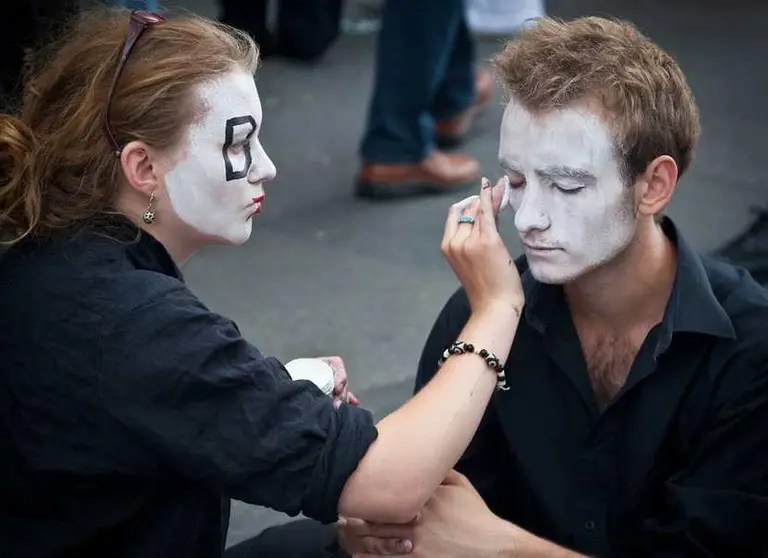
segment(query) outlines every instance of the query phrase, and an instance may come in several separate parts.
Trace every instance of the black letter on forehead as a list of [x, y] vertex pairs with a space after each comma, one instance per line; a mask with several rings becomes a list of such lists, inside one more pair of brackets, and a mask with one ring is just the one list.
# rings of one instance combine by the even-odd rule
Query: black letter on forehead
[[232, 147], [236, 126], [248, 126], [249, 128], [243, 138], [251, 135], [256, 130], [256, 124], [254, 118], [250, 115], [245, 115], [231, 118], [226, 121], [225, 136], [225, 140], [222, 152], [225, 162], [226, 180], [228, 181], [241, 179], [246, 177], [252, 163], [252, 156], [249, 149], [244, 149], [244, 164], [242, 169], [234, 169], [229, 154], [229, 148]]

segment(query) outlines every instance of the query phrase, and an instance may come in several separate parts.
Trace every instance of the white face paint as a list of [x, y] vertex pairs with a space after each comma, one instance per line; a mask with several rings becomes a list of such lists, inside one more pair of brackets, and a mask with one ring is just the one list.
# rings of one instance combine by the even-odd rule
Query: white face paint
[[499, 158], [511, 184], [509, 203], [515, 212], [515, 221], [533, 276], [543, 283], [561, 284], [574, 280], [617, 256], [630, 244], [636, 229], [632, 192], [625, 184], [614, 149], [614, 141], [609, 129], [596, 115], [586, 108], [573, 107], [534, 115], [513, 99], [506, 108], [501, 127]]
[[276, 169], [259, 142], [258, 133], [262, 120], [261, 102], [252, 76], [238, 69], [200, 87], [198, 93], [206, 109], [201, 119], [189, 128], [184, 156], [166, 176], [166, 186], [172, 206], [181, 220], [204, 236], [235, 244], [243, 243], [249, 238], [252, 226], [252, 217], [260, 211], [264, 196], [262, 183], [275, 177]]

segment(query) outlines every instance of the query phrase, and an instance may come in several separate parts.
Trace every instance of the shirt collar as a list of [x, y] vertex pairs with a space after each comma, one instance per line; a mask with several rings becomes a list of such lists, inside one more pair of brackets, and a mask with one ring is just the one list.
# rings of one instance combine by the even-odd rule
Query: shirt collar
[[[668, 348], [674, 333], [685, 332], [735, 339], [735, 331], [729, 317], [715, 296], [701, 258], [680, 233], [670, 218], [664, 217], [661, 228], [677, 249], [677, 270], [670, 297], [667, 304], [659, 333], [656, 357]], [[565, 297], [561, 286], [544, 284], [535, 280], [529, 270], [526, 263], [522, 272], [522, 283], [526, 297], [525, 320], [543, 335], [549, 323], [556, 313], [567, 309]]]
[[152, 271], [173, 277], [183, 282], [183, 275], [162, 243], [161, 243], [149, 233], [140, 229], [126, 217], [115, 214], [111, 214], [95, 220], [89, 228], [88, 233], [100, 236], [114, 245], [122, 246], [128, 259], [135, 268]]

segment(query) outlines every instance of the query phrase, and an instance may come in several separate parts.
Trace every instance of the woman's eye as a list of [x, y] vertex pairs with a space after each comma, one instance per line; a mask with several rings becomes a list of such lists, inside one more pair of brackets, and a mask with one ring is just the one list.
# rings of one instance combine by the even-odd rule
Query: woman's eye
[[230, 151], [235, 154], [237, 154], [241, 153], [246, 149], [250, 148], [250, 141], [241, 144], [237, 144], [233, 145], [230, 147]]

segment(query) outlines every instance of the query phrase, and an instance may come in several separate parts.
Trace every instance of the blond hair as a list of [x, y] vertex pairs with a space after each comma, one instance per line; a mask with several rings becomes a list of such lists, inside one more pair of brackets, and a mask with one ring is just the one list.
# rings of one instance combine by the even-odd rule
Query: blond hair
[[511, 96], [532, 112], [541, 112], [564, 107], [579, 101], [596, 101], [613, 127], [616, 146], [627, 182], [631, 185], [656, 157], [666, 154], [674, 159], [681, 175], [689, 168], [700, 131], [699, 114], [691, 91], [681, 70], [673, 58], [645, 36], [631, 23], [595, 17], [586, 17], [568, 21], [544, 17], [515, 36], [493, 60], [498, 75]]

